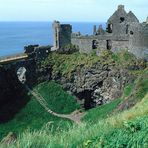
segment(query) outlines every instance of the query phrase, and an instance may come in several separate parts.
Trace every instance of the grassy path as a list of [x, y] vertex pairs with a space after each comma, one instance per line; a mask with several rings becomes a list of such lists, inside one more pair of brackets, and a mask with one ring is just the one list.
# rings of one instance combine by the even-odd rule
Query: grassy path
[[31, 90], [27, 85], [25, 86], [28, 91], [32, 94], [32, 96], [36, 97], [35, 98], [44, 109], [49, 113], [57, 117], [64, 118], [64, 119], [68, 119], [76, 123], [77, 124], [79, 124], [81, 121], [81, 119], [84, 115], [84, 113], [82, 113], [77, 110], [70, 114], [59, 114], [55, 112], [50, 109], [49, 110], [48, 104], [42, 96], [36, 91]]

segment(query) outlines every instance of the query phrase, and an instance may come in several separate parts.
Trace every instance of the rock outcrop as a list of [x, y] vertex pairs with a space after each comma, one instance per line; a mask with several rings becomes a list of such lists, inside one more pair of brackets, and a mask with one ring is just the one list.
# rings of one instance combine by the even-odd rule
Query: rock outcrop
[[101, 105], [109, 102], [114, 99], [118, 98], [122, 95], [124, 87], [134, 79], [133, 75], [130, 75], [129, 72], [135, 70], [143, 69], [146, 65], [145, 61], [138, 59], [132, 54], [125, 50], [117, 54], [113, 54], [112, 52], [106, 50], [101, 52], [99, 56], [96, 55], [96, 53], [88, 54], [73, 53], [71, 54], [60, 54], [56, 52], [50, 53], [46, 60], [38, 64], [37, 72], [38, 76], [38, 82], [46, 80], [54, 80], [63, 86], [64, 89], [73, 95], [77, 97], [79, 102], [83, 105], [85, 109], [91, 108], [97, 105]]
[[[60, 64], [57, 67], [54, 62], [50, 64], [50, 62], [49, 61], [48, 65], [45, 65], [38, 70], [38, 75], [42, 75], [42, 80], [54, 80], [58, 83], [62, 85], [64, 89], [73, 95], [77, 97], [78, 102], [80, 102], [85, 109], [89, 109], [97, 105], [101, 105], [109, 102], [114, 99], [118, 98], [122, 95], [123, 89], [125, 85], [132, 81], [132, 77], [129, 75], [129, 71], [125, 68], [119, 66], [118, 64], [111, 60], [111, 61], [106, 62], [107, 59], [102, 61], [101, 60], [97, 60], [88, 66], [85, 65], [87, 64], [80, 64], [79, 62], [75, 62], [76, 66], [73, 66], [72, 71], [68, 71], [67, 75], [62, 73], [61, 65], [63, 65], [67, 62], [56, 62]], [[63, 56], [59, 54], [55, 56], [55, 57], [50, 57], [50, 61], [53, 58], [53, 61], [56, 57], [61, 56]], [[65, 67], [72, 66], [72, 62], [68, 60], [66, 61], [69, 61], [69, 65], [64, 65], [67, 66]], [[61, 61], [61, 57], [57, 60], [57, 61]], [[89, 61], [90, 64], [93, 61]], [[90, 59], [92, 58], [94, 57], [90, 57]]]
[[106, 65], [101, 65], [101, 63], [97, 63], [88, 69], [84, 68], [83, 65], [72, 72], [69, 78], [65, 77], [53, 76], [53, 79], [60, 83], [63, 87], [66, 91], [67, 90], [78, 97], [79, 100], [84, 99], [84, 108], [87, 109], [94, 107], [96, 105], [101, 105], [121, 96], [124, 86], [132, 80], [130, 76], [127, 71], [127, 70], [124, 69]]

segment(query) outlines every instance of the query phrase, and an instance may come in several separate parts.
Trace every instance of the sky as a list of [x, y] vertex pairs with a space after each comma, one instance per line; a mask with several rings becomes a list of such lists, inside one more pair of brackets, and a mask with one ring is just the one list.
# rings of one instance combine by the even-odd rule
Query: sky
[[128, 12], [130, 9], [137, 16], [140, 21], [141, 22], [145, 21], [147, 16], [148, 16], [148, 0], [0, 0], [0, 21], [50, 21], [57, 20], [65, 22], [67, 21], [68, 22], [72, 21], [77, 22], [106, 22], [106, 21], [113, 13], [117, 8], [118, 5], [121, 4], [125, 5], [125, 10]]

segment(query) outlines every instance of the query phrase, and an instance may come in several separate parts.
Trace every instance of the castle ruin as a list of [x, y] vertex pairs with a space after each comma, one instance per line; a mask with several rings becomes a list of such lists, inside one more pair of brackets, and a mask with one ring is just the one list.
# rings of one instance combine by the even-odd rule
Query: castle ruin
[[52, 25], [53, 35], [53, 39], [54, 43], [53, 41], [53, 46], [52, 50], [58, 50], [63, 47], [67, 45], [72, 43], [71, 38], [72, 30], [72, 26], [68, 24], [60, 24], [60, 22], [58, 21], [54, 21]]
[[65, 46], [69, 44], [76, 45], [74, 46], [78, 47], [80, 53], [90, 53], [93, 49], [110, 50], [114, 52], [116, 52], [123, 49], [127, 49], [127, 50], [135, 55], [139, 58], [144, 58], [148, 60], [148, 17], [146, 21], [147, 22], [140, 23], [136, 16], [134, 15], [132, 11], [126, 12], [124, 8], [124, 5], [119, 5], [117, 9], [113, 14], [107, 21], [106, 26], [106, 30], [103, 30], [101, 24], [98, 29], [94, 26], [92, 35], [82, 35], [79, 33], [72, 33], [72, 26], [68, 24], [60, 24], [60, 22], [56, 21], [53, 22], [53, 33], [54, 41], [52, 50], [60, 50], [60, 48]]

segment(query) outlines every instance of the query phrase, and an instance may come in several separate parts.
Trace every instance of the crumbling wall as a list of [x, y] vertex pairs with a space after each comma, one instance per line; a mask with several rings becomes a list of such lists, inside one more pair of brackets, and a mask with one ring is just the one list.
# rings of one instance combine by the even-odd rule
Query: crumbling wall
[[114, 52], [116, 52], [123, 49], [127, 49], [137, 57], [140, 58], [144, 58], [148, 60], [148, 25], [147, 20], [145, 23], [141, 24], [140, 25], [139, 21], [132, 11], [126, 12], [123, 5], [119, 5], [118, 8], [109, 19], [108, 19], [106, 28], [106, 32], [103, 31], [101, 25], [98, 30], [98, 32], [96, 26], [94, 26], [93, 33], [93, 35], [89, 35], [83, 36], [79, 33], [75, 34], [71, 34], [71, 26], [69, 25], [64, 25], [66, 24], [60, 25], [60, 23], [58, 22], [53, 22], [56, 23], [55, 26], [54, 30], [57, 26], [58, 30], [57, 33], [61, 33], [56, 36], [56, 33], [54, 39], [56, 39], [53, 43], [58, 42], [60, 46], [65, 45], [69, 43], [73, 44], [74, 45], [79, 49], [80, 53], [89, 53], [94, 49], [106, 49], [111, 50]]
[[134, 24], [130, 24], [129, 29], [129, 36], [130, 34], [129, 43], [129, 51], [133, 53], [136, 57], [140, 58], [144, 58], [144, 59], [148, 60], [148, 29], [147, 31], [148, 27], [148, 26], [142, 26], [142, 24], [138, 24], [132, 23]]
[[123, 49], [124, 51], [125, 49], [128, 50], [129, 41], [127, 40], [128, 41], [123, 40], [119, 41], [121, 40], [117, 41], [112, 41], [112, 49], [110, 49], [114, 52], [117, 52]]
[[80, 37], [75, 37], [74, 39], [74, 36], [71, 40], [71, 43], [74, 45], [78, 46], [80, 54], [81, 53], [90, 53], [92, 50], [92, 43], [93, 39], [92, 39], [88, 37], [89, 38], [85, 37], [86, 38]]
[[107, 40], [97, 40], [98, 44], [98, 48], [101, 49], [106, 49], [107, 46], [106, 43], [107, 45], [106, 41]]

